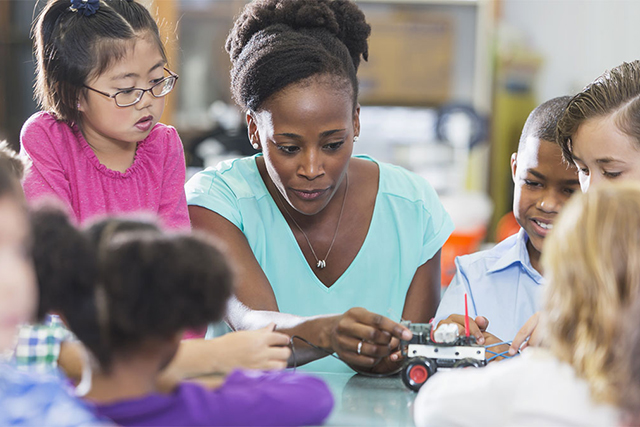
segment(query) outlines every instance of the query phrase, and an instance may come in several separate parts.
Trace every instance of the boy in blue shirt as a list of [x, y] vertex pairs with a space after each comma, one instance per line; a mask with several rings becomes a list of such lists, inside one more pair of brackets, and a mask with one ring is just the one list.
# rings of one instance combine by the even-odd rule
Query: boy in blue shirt
[[435, 323], [456, 323], [464, 332], [464, 294], [467, 294], [470, 323], [470, 331], [481, 345], [513, 340], [519, 330], [539, 308], [543, 279], [539, 262], [544, 238], [553, 227], [553, 222], [562, 207], [574, 191], [580, 189], [576, 167], [563, 162], [561, 147], [555, 143], [557, 122], [571, 97], [565, 96], [552, 99], [538, 106], [529, 116], [522, 131], [517, 152], [512, 155], [511, 164], [514, 192], [513, 213], [521, 228], [518, 233], [504, 240], [491, 249], [456, 258], [456, 274], [445, 293], [437, 311]]

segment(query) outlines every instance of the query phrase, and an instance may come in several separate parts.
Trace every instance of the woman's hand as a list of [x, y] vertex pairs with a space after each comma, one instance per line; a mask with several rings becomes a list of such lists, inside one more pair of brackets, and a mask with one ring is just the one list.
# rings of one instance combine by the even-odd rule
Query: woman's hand
[[518, 350], [522, 350], [529, 346], [536, 346], [540, 344], [541, 338], [537, 328], [539, 321], [539, 312], [535, 312], [526, 322], [516, 335], [512, 342], [509, 353], [512, 356], [516, 354]]
[[385, 357], [390, 355], [397, 347], [399, 339], [410, 340], [413, 335], [407, 328], [385, 317], [362, 308], [353, 308], [336, 318], [330, 333], [330, 340], [332, 348], [344, 362], [357, 367], [371, 368], [376, 365]]

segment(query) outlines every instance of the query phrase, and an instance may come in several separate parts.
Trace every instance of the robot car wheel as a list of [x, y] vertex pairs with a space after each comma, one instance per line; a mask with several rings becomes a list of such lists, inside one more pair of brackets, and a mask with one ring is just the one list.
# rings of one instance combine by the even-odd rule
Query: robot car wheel
[[437, 364], [431, 359], [423, 357], [410, 358], [401, 372], [401, 376], [404, 383], [408, 388], [414, 391], [418, 391], [427, 380], [437, 371]]

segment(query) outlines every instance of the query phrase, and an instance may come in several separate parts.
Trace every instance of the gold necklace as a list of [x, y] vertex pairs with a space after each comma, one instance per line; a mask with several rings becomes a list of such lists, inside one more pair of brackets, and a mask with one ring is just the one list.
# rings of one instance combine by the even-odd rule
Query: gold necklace
[[281, 195], [279, 190], [276, 187], [276, 191], [285, 211], [294, 224], [303, 235], [304, 236], [313, 255], [316, 261], [316, 267], [323, 270], [326, 266], [326, 261], [332, 249], [336, 239], [339, 227], [343, 213], [347, 196], [349, 184], [348, 173], [346, 176], [346, 185], [345, 192], [338, 221], [331, 244], [324, 259], [320, 259], [318, 258], [314, 249], [308, 237], [304, 231], [295, 220], [288, 210], [285, 202]]

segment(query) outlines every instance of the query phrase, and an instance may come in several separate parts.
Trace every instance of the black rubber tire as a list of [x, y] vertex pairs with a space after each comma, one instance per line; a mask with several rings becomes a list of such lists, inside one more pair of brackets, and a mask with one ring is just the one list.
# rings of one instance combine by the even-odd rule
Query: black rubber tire
[[405, 364], [401, 372], [402, 382], [410, 389], [417, 392], [436, 371], [437, 367], [436, 363], [431, 359], [423, 357], [415, 357], [409, 359]]
[[462, 368], [471, 367], [478, 368], [482, 366], [480, 361], [475, 359], [469, 358], [464, 358], [454, 363], [453, 368]]

